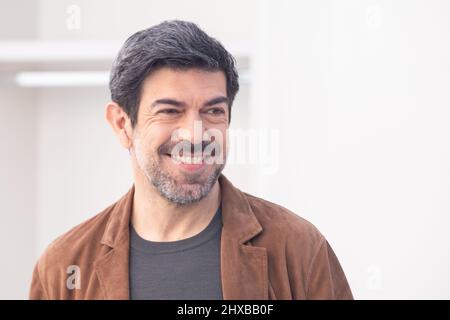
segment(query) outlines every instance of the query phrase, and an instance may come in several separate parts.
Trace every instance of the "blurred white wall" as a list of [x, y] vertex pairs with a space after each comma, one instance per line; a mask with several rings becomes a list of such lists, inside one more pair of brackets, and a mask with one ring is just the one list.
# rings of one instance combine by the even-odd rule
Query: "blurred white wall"
[[341, 261], [357, 298], [450, 298], [450, 214], [450, 1], [293, 1], [261, 1], [260, 34], [253, 75], [253, 114], [259, 115], [254, 125], [280, 128], [281, 136], [281, 161], [278, 175], [259, 177], [258, 194], [284, 205], [310, 220], [327, 236]]
[[[60, 1], [52, 0], [24, 1], [0, 0], [0, 40], [22, 39], [50, 41], [101, 41], [122, 42], [135, 31], [172, 18], [192, 20], [250, 62], [250, 80], [243, 83], [233, 110], [232, 129], [276, 132], [275, 140], [263, 141], [256, 164], [230, 164], [225, 171], [232, 181], [244, 190], [285, 206], [314, 223], [330, 241], [344, 268], [356, 298], [450, 298], [450, 236], [447, 229], [450, 224], [450, 131], [450, 42], [450, 3], [443, 1], [378, 1], [374, 0], [316, 1], [263, 0], [218, 2], [210, 1]], [[0, 267], [0, 298], [26, 298], [33, 264], [48, 244], [57, 236], [108, 206], [125, 192], [132, 182], [127, 153], [119, 145], [102, 115], [110, 92], [104, 87], [82, 88], [21, 88], [2, 85], [0, 89], [1, 110], [5, 118], [1, 127], [0, 192], [4, 209], [0, 216], [0, 249], [4, 254]], [[67, 28], [67, 10], [72, 4], [81, 8], [81, 29]], [[271, 164], [271, 170], [266, 171], [260, 162]]]
[[[248, 0], [244, 1], [232, 0], [225, 2], [202, 0], [183, 1], [177, 0], [166, 0], [162, 1], [154, 0], [97, 0], [93, 1], [87, 0], [40, 0], [39, 37], [44, 40], [88, 40], [96, 42], [103, 40], [118, 40], [122, 42], [132, 34], [137, 31], [170, 19], [182, 19], [191, 21], [199, 24], [213, 36], [219, 38], [223, 44], [238, 44], [246, 46], [252, 43], [254, 39], [254, 21], [258, 13], [255, 9], [259, 0]], [[66, 28], [69, 15], [65, 13], [74, 5], [79, 8], [81, 13], [81, 29]]]
[[0, 145], [1, 149], [0, 158], [0, 196], [2, 208], [0, 214], [0, 250], [1, 254], [0, 265], [0, 299], [20, 299], [25, 297], [31, 278], [32, 266], [35, 262], [35, 251], [34, 245], [37, 233], [36, 222], [36, 154], [37, 150], [36, 129], [36, 96], [34, 92], [25, 92], [21, 89], [8, 89], [0, 88], [0, 109], [2, 117], [0, 128]]
[[[2, 207], [0, 215], [0, 251], [2, 255], [0, 262], [0, 299], [20, 299], [25, 297], [31, 278], [31, 268], [35, 261], [34, 242], [37, 234], [36, 225], [36, 154], [37, 150], [36, 137], [37, 115], [35, 91], [28, 91], [18, 88], [5, 87], [0, 81], [0, 110], [2, 117], [0, 128], [0, 196]], [[29, 39], [36, 36], [36, 20], [37, 2], [22, 0], [0, 2], [0, 40]], [[5, 6], [9, 6], [9, 10], [4, 10]], [[29, 10], [22, 10], [28, 5]]]

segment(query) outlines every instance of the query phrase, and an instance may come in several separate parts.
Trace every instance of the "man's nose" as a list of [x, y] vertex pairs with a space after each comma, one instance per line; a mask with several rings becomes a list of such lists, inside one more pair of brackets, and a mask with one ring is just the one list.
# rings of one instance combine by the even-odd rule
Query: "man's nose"
[[178, 136], [179, 139], [189, 141], [193, 144], [197, 144], [203, 142], [203, 137], [204, 129], [201, 117], [197, 111], [186, 114], [188, 115], [183, 120], [180, 126], [180, 132]]

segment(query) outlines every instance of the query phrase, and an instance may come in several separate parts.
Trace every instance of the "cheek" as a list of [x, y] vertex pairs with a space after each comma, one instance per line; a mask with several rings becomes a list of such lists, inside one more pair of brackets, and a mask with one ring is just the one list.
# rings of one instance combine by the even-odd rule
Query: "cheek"
[[224, 137], [222, 144], [222, 151], [225, 158], [227, 157], [228, 151], [228, 134], [225, 134]]
[[171, 136], [171, 130], [165, 126], [155, 126], [157, 125], [146, 128], [143, 132], [142, 130], [139, 138], [140, 148], [147, 154], [154, 154], [158, 153], [158, 148], [165, 143], [170, 140]]
[[223, 127], [221, 128], [217, 127], [211, 132], [213, 132], [212, 135], [213, 135], [215, 140], [219, 146], [219, 147], [224, 155], [228, 154], [227, 153], [228, 139], [228, 132], [227, 127]]

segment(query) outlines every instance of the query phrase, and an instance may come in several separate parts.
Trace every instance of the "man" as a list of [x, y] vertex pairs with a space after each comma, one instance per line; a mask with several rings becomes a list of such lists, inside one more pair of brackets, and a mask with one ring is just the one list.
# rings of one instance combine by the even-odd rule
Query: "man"
[[221, 173], [225, 165], [227, 145], [227, 131], [231, 117], [231, 107], [239, 86], [233, 57], [216, 41], [192, 23], [181, 21], [168, 21], [136, 33], [125, 42], [112, 67], [110, 86], [112, 101], [106, 107], [106, 117], [123, 147], [129, 150], [134, 176], [134, 185], [125, 196], [96, 216], [76, 227], [53, 242], [38, 261], [33, 275], [30, 299], [352, 299], [352, 293], [337, 258], [327, 241], [313, 225], [282, 207], [242, 192], [233, 186]]

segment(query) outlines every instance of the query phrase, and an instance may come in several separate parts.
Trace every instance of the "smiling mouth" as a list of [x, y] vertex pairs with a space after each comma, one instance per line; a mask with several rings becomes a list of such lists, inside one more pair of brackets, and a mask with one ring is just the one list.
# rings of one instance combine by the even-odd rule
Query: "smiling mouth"
[[184, 156], [167, 154], [168, 153], [164, 154], [167, 156], [176, 162], [176, 163], [187, 164], [191, 165], [192, 164], [204, 164], [204, 159], [203, 155]]

